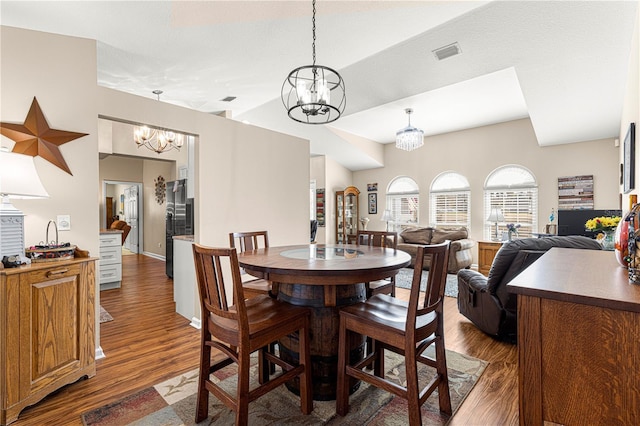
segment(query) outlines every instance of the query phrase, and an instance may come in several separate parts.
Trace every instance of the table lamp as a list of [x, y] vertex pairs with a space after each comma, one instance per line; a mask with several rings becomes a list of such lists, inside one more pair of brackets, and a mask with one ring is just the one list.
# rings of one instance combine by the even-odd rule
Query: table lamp
[[11, 204], [10, 199], [26, 199], [45, 198], [49, 196], [41, 182], [34, 164], [34, 157], [5, 151], [0, 149], [0, 196], [2, 200], [0, 206], [0, 260], [5, 256], [12, 256], [19, 255], [23, 259], [25, 254], [24, 221], [24, 213], [16, 208]]
[[489, 216], [487, 219], [488, 222], [494, 222], [495, 224], [495, 234], [494, 241], [501, 241], [498, 237], [498, 222], [503, 222], [506, 220], [505, 219], [500, 208], [492, 208]]
[[392, 215], [391, 210], [385, 209], [381, 218], [381, 221], [385, 221], [386, 223], [386, 230], [388, 233], [389, 229], [389, 221], [391, 221], [393, 220], [393, 216]]

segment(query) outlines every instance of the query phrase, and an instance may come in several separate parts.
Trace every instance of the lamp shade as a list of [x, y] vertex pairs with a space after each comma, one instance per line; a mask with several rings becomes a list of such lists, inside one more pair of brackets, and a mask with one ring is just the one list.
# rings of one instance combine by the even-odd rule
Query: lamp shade
[[41, 182], [34, 163], [34, 157], [0, 150], [0, 196], [12, 198], [45, 198], [49, 196]]
[[505, 219], [500, 208], [492, 208], [489, 216], [487, 219], [488, 222], [501, 222], [505, 221]]
[[381, 218], [381, 221], [392, 221], [393, 219], [391, 211], [391, 210], [386, 209], [388, 210], [384, 210], [383, 214]]

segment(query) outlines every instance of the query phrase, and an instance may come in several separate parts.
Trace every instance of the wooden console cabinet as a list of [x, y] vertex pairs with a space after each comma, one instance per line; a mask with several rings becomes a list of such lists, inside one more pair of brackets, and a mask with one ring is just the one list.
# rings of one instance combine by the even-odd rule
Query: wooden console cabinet
[[504, 243], [500, 242], [478, 241], [478, 271], [485, 276], [488, 276], [492, 263], [498, 251]]
[[96, 282], [94, 257], [63, 261], [47, 262], [0, 270], [0, 425], [6, 425], [16, 420], [23, 409], [38, 402], [50, 393], [85, 376], [90, 377], [95, 376], [95, 294]]
[[561, 424], [566, 425], [637, 425], [640, 418], [640, 346], [637, 341], [640, 334], [640, 285], [629, 284], [627, 269], [619, 266], [613, 253], [609, 251], [552, 248], [507, 285], [508, 290], [518, 295], [519, 419], [521, 425]]

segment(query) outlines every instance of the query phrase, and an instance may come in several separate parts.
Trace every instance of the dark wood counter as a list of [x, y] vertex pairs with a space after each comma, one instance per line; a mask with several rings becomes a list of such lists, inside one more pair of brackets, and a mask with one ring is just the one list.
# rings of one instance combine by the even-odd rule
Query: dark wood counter
[[574, 249], [553, 248], [507, 285], [510, 292], [518, 293], [519, 412], [521, 425], [538, 425], [549, 422], [567, 425], [602, 424], [636, 424], [640, 416], [640, 343], [640, 285], [629, 284], [627, 270], [618, 264], [612, 252]]

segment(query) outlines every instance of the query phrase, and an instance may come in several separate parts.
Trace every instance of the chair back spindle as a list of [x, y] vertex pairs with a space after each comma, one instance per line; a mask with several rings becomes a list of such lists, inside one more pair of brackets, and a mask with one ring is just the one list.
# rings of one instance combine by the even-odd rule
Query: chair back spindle
[[[408, 331], [416, 327], [417, 320], [421, 315], [425, 315], [434, 311], [439, 315], [442, 313], [447, 272], [450, 242], [446, 241], [439, 244], [419, 247], [416, 256], [416, 260], [410, 293], [409, 308], [407, 322], [406, 326]], [[426, 287], [424, 293], [421, 290], [422, 268], [426, 257], [430, 257], [430, 267], [427, 279]]]

